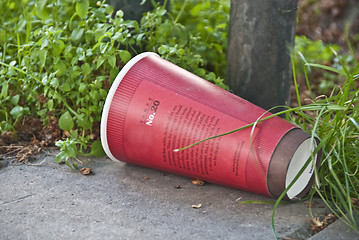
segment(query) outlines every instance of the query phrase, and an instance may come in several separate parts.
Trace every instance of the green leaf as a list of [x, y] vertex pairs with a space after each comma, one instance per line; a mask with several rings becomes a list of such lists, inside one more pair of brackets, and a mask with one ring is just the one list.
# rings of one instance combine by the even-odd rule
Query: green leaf
[[78, 120], [77, 122], [79, 126], [85, 129], [91, 129], [92, 127], [92, 125], [91, 121], [90, 121], [82, 116], [78, 116]]
[[65, 46], [64, 42], [62, 40], [58, 39], [57, 39], [55, 40], [54, 40], [53, 44], [52, 48], [53, 46], [53, 50], [56, 54], [60, 54], [64, 48]]
[[82, 61], [83, 61], [85, 57], [85, 53], [83, 48], [81, 47], [77, 47], [76, 52], [76, 54], [79, 60]]
[[98, 69], [103, 63], [106, 59], [102, 56], [99, 56], [98, 60], [97, 58], [97, 64], [96, 69]]
[[66, 111], [66, 112], [62, 114], [59, 120], [59, 126], [62, 130], [69, 131], [74, 127], [74, 122], [72, 117], [68, 111]]
[[114, 10], [114, 7], [113, 6], [109, 4], [105, 4], [104, 7], [105, 5], [105, 13], [108, 14], [112, 14]]
[[48, 46], [50, 42], [48, 38], [47, 37], [43, 37], [40, 41], [41, 41], [41, 48], [40, 49], [42, 50]]
[[97, 157], [104, 156], [107, 154], [104, 151], [100, 140], [98, 140], [94, 141], [91, 145], [91, 150], [90, 155], [96, 156]]
[[66, 157], [66, 153], [61, 151], [62, 152], [59, 152], [56, 156], [56, 163], [60, 163], [62, 160], [65, 160], [67, 156]]
[[120, 58], [123, 63], [127, 63], [131, 58], [132, 57], [130, 53], [128, 51], [124, 50], [119, 50], [119, 52]]
[[8, 94], [8, 90], [9, 84], [8, 82], [4, 82], [1, 89], [0, 99], [6, 98]]
[[85, 41], [88, 42], [92, 41], [94, 37], [94, 32], [91, 30], [86, 30], [85, 35]]
[[111, 67], [114, 68], [116, 67], [116, 56], [112, 55], [113, 56], [109, 56], [108, 61]]
[[102, 11], [101, 13], [101, 9], [96, 9], [91, 12], [93, 12], [95, 17], [101, 22], [106, 22], [107, 18], [106, 20], [106, 16]]
[[106, 31], [106, 29], [100, 28], [96, 30], [94, 34], [95, 36], [95, 41], [97, 42], [100, 38], [101, 37], [105, 35]]
[[211, 4], [210, 2], [206, 2], [204, 3], [200, 3], [196, 5], [193, 7], [192, 7], [191, 11], [191, 15], [195, 17], [196, 16], [197, 16], [202, 12], [207, 9], [210, 8]]
[[349, 116], [348, 117], [356, 127], [359, 131], [359, 124], [356, 120]]
[[67, 67], [65, 63], [63, 62], [65, 61], [59, 61], [54, 67], [57, 72], [56, 73], [57, 76], [61, 76], [67, 71]]
[[24, 109], [22, 106], [16, 105], [18, 106], [16, 106], [13, 108], [12, 109], [10, 112], [11, 115], [16, 119], [20, 117], [23, 113]]
[[16, 95], [11, 98], [11, 103], [14, 105], [18, 104], [18, 103], [20, 96], [19, 94]]
[[78, 131], [76, 130], [70, 132], [70, 137], [75, 139], [78, 138]]
[[168, 22], [164, 22], [166, 23], [161, 24], [158, 28], [156, 32], [156, 33], [159, 37], [168, 36], [170, 33], [173, 27], [174, 26], [170, 23]]
[[137, 21], [133, 20], [126, 22], [126, 26], [129, 28], [133, 28], [137, 30], [139, 29], [139, 25]]
[[90, 48], [86, 50], [86, 55], [87, 57], [92, 56], [93, 56], [93, 52], [91, 48]]
[[167, 12], [167, 10], [166, 9], [162, 9], [158, 11], [158, 14], [161, 16], [165, 15]]
[[48, 13], [46, 6], [47, 8], [47, 0], [40, 0], [36, 2], [34, 10], [35, 11], [35, 15], [39, 18], [43, 20], [45, 20], [49, 18], [49, 11]]
[[62, 91], [67, 92], [71, 90], [71, 88], [69, 84], [67, 83], [63, 83], [60, 88]]
[[119, 31], [120, 32], [116, 32], [114, 35], [113, 37], [112, 35], [112, 40], [118, 41], [122, 41], [121, 40], [123, 37], [123, 33]]
[[101, 97], [103, 97], [105, 99], [107, 95], [107, 93], [104, 89], [100, 89], [100, 93]]
[[60, 84], [58, 78], [53, 78], [52, 80], [51, 78], [50, 84], [52, 87], [57, 88]]
[[91, 90], [89, 94], [93, 100], [97, 103], [98, 99], [98, 95], [99, 96], [97, 91], [93, 90]]
[[100, 44], [100, 53], [103, 54], [106, 52], [107, 48], [109, 45], [109, 43], [106, 43], [104, 42]]
[[120, 71], [116, 68], [112, 68], [114, 69], [111, 69], [110, 74], [110, 82], [112, 85], [113, 80], [115, 79], [119, 72]]
[[[67, 60], [72, 59], [74, 54], [73, 53], [73, 47], [72, 45], [68, 43], [68, 44], [65, 49], [64, 51], [64, 55], [66, 59]], [[73, 35], [73, 32], [72, 33]]]
[[72, 79], [76, 79], [81, 73], [80, 69], [79, 71], [78, 68], [79, 70], [78, 66], [74, 66], [76, 67], [73, 67], [70, 75]]
[[52, 111], [53, 110], [53, 106], [54, 104], [52, 99], [50, 99], [47, 103], [47, 107], [49, 111]]
[[136, 43], [137, 45], [141, 45], [141, 43], [145, 35], [145, 33], [143, 33], [139, 34], [136, 38]]
[[[70, 158], [76, 158], [77, 151], [75, 142], [70, 143], [67, 139], [66, 142], [60, 140], [60, 141], [55, 142], [56, 146], [59, 146], [61, 151], [56, 156], [56, 162], [59, 163], [64, 159], [67, 164], [67, 160]], [[70, 164], [69, 167], [71, 167]]]
[[89, 6], [89, 1], [87, 0], [81, 0], [76, 3], [76, 12], [81, 19], [85, 18], [87, 14]]
[[47, 50], [43, 50], [39, 52], [40, 67], [42, 68], [42, 66], [43, 68], [46, 62], [47, 54]]
[[71, 35], [71, 39], [75, 42], [76, 42], [80, 41], [82, 36], [83, 36], [84, 31], [85, 30], [81, 28], [78, 28], [74, 29]]
[[87, 87], [87, 84], [83, 83], [80, 83], [79, 90], [78, 88], [79, 92], [83, 93], [81, 92], [84, 92]]
[[82, 66], [81, 64], [81, 69], [84, 75], [86, 75], [90, 73], [91, 73], [91, 68], [90, 64], [86, 62], [86, 64], [85, 62]]
[[167, 45], [163, 45], [158, 48], [158, 53], [162, 55], [166, 53], [168, 50], [168, 46]]

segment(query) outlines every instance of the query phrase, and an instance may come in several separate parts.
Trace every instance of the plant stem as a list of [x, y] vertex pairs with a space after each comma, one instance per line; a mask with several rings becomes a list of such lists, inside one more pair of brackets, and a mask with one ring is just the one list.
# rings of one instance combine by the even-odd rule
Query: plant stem
[[188, 2], [188, 0], [185, 0], [185, 1], [182, 6], [174, 22], [174, 24], [176, 24], [183, 12]]
[[36, 81], [42, 84], [42, 81], [38, 78], [34, 76], [31, 74], [27, 73], [23, 70], [14, 66], [12, 66], [1, 61], [0, 60], [0, 65], [7, 66], [5, 67], [11, 68], [17, 71], [26, 75], [27, 75], [32, 78]]
[[299, 92], [297, 81], [295, 69], [294, 55], [293, 57], [292, 55], [291, 59], [292, 67], [293, 75], [294, 83], [296, 91], [297, 98], [298, 104], [298, 106], [301, 106], [301, 102]]

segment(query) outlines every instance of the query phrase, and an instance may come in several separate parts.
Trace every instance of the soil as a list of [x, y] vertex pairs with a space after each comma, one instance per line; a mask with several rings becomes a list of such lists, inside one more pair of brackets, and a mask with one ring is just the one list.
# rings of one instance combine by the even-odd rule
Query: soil
[[[297, 12], [298, 18], [296, 30], [296, 35], [303, 36], [315, 41], [320, 40], [328, 44], [334, 44], [339, 45], [343, 52], [348, 52], [350, 48], [354, 51], [355, 58], [359, 62], [359, 2], [356, 0], [298, 0], [298, 8]], [[323, 70], [312, 68], [312, 72], [310, 78], [312, 90], [315, 98], [319, 96], [328, 95], [330, 94], [331, 89], [328, 89], [328, 92], [323, 92], [319, 88], [319, 86], [326, 78]], [[298, 76], [298, 83], [300, 94], [300, 100], [302, 104], [310, 103], [313, 99], [307, 86], [306, 81], [303, 77]], [[292, 85], [291, 94], [291, 107], [297, 107], [298, 105], [295, 87]], [[341, 81], [340, 79], [336, 79], [337, 83]], [[330, 65], [329, 61], [328, 63], [319, 63]]]
[[42, 120], [36, 118], [30, 117], [26, 117], [19, 123], [15, 127], [15, 132], [5, 132], [0, 135], [0, 161], [4, 158], [17, 159], [18, 162], [26, 163], [32, 155], [39, 153], [45, 147], [49, 147], [53, 146], [56, 141], [62, 138], [64, 133], [61, 130], [58, 125], [58, 121], [55, 117], [51, 116], [47, 124], [44, 124]]
[[[326, 43], [335, 43], [346, 49], [347, 49], [347, 40], [349, 40], [355, 49], [358, 49], [359, 43], [359, 2], [356, 0], [298, 0], [298, 22], [296, 30], [296, 35], [303, 35], [313, 40], [321, 40]], [[348, 33], [348, 39], [346, 36], [346, 28]]]

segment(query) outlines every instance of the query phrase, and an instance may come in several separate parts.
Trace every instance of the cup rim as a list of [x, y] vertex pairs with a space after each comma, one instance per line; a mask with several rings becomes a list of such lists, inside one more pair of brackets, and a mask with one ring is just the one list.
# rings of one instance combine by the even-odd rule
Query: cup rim
[[105, 152], [110, 158], [111, 159], [115, 161], [119, 161], [112, 154], [110, 149], [109, 148], [107, 140], [107, 124], [109, 112], [114, 96], [122, 80], [130, 69], [138, 62], [142, 59], [148, 56], [155, 55], [153, 56], [157, 56], [159, 55], [153, 52], [144, 52], [139, 54], [134, 57], [128, 62], [125, 65], [119, 72], [111, 86], [107, 96], [105, 102], [102, 112], [100, 128], [100, 136], [102, 145]]

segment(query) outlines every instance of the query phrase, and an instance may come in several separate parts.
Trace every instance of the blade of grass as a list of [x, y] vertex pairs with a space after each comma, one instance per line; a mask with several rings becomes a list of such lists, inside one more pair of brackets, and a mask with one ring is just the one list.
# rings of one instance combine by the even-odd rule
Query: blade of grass
[[292, 68], [293, 76], [294, 83], [297, 97], [298, 106], [301, 106], [301, 102], [299, 93], [299, 89], [298, 87], [296, 73], [295, 68], [296, 70], [295, 65], [294, 56], [292, 56], [291, 59]]
[[[177, 152], [182, 151], [189, 148], [202, 143], [209, 140], [227, 135], [231, 134], [236, 132], [247, 128], [276, 116], [277, 116], [291, 112], [295, 112], [299, 110], [302, 111], [310, 111], [321, 110], [323, 107], [325, 111], [326, 110], [338, 111], [343, 110], [346, 108], [344, 107], [333, 104], [327, 105], [329, 104], [315, 103], [313, 104], [307, 105], [299, 107], [294, 108], [290, 108], [270, 115], [261, 119], [260, 119], [255, 122], [250, 123], [246, 125], [228, 132], [210, 137], [196, 142], [178, 149], [175, 149], [172, 151]], [[288, 108], [288, 106], [278, 106], [284, 108]]]
[[[250, 200], [246, 201], [238, 202], [238, 204], [268, 204], [272, 205], [276, 204], [276, 201], [272, 201], [258, 200]], [[293, 203], [295, 202], [283, 202], [279, 203], [279, 205], [288, 205]]]
[[340, 75], [346, 75], [344, 71], [342, 70], [337, 69], [335, 68], [320, 64], [310, 63], [304, 64], [307, 66], [315, 67], [330, 71], [336, 73]]
[[[293, 180], [284, 191], [277, 200], [276, 203], [273, 208], [271, 222], [271, 226], [275, 239], [278, 239], [275, 229], [275, 213], [277, 208], [279, 204], [291, 187], [292, 187], [302, 174], [310, 163], [312, 163], [314, 167], [314, 174], [316, 175], [318, 174], [314, 156], [316, 156], [325, 143], [325, 141], [321, 141], [318, 145], [316, 149], [312, 152], [310, 157], [302, 167]], [[325, 108], [322, 108], [319, 115], [323, 114]], [[314, 140], [314, 138], [312, 134], [311, 143], [311, 148]], [[328, 139], [331, 135], [327, 135]], [[316, 122], [316, 125], [318, 125], [318, 122]], [[316, 180], [317, 182], [317, 178], [315, 175]]]

